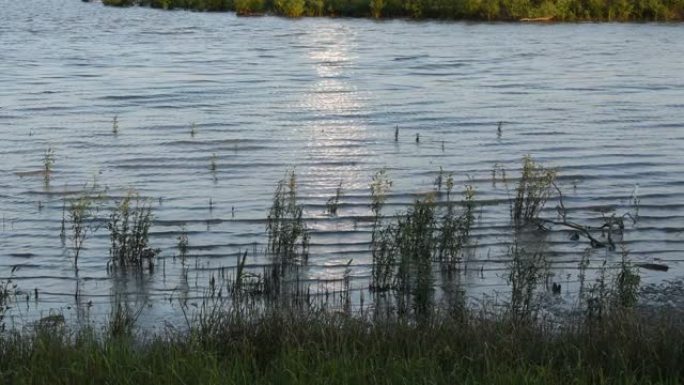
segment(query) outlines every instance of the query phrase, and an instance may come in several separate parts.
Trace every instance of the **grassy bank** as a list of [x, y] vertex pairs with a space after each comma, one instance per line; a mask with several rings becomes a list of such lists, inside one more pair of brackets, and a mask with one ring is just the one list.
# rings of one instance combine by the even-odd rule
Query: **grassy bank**
[[514, 321], [508, 318], [490, 319], [473, 316], [441, 316], [418, 322], [362, 318], [312, 311], [305, 313], [278, 312], [245, 318], [227, 312], [209, 324], [198, 324], [191, 330], [137, 340], [128, 333], [99, 335], [91, 330], [70, 333], [59, 327], [43, 327], [29, 333], [0, 336], [0, 382], [7, 384], [377, 384], [676, 384], [684, 380], [684, 330], [665, 318], [645, 318], [630, 311], [616, 313], [600, 322], [568, 324], [561, 328], [540, 323]]
[[389, 18], [403, 17], [414, 18], [497, 21], [515, 21], [528, 18], [541, 18], [560, 21], [684, 21], [684, 0], [103, 0], [104, 4], [114, 6], [127, 6], [138, 5], [166, 9], [186, 9], [202, 11], [233, 11], [243, 15], [250, 15], [267, 13], [291, 17], [310, 16], [335, 16]]

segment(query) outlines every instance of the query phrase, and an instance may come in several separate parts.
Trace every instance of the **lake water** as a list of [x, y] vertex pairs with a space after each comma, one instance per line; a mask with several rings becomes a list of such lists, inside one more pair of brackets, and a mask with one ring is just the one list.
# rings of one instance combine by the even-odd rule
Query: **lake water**
[[[32, 293], [29, 303], [20, 298], [9, 319], [19, 322], [56, 312], [73, 313], [78, 307], [97, 317], [108, 313], [112, 295], [124, 292], [146, 307], [141, 318], [151, 323], [180, 317], [178, 297], [197, 303], [220, 268], [235, 266], [238, 252], [266, 246], [265, 219], [276, 183], [292, 166], [296, 169], [302, 200], [313, 231], [310, 262], [303, 274], [314, 283], [340, 279], [350, 258], [352, 285], [359, 293], [369, 285], [369, 182], [374, 173], [385, 166], [394, 182], [386, 213], [398, 211], [431, 188], [440, 166], [453, 173], [457, 185], [474, 184], [480, 205], [465, 284], [473, 298], [505, 292], [506, 244], [510, 242], [507, 191], [500, 183], [493, 187], [490, 172], [496, 163], [505, 166], [513, 177], [525, 153], [558, 170], [572, 220], [597, 225], [601, 207], [613, 206], [619, 214], [630, 210], [636, 183], [640, 202], [638, 223], [627, 227], [624, 240], [634, 261], [667, 263], [669, 273], [642, 271], [646, 283], [681, 277], [684, 243], [684, 27], [679, 24], [556, 24], [544, 25], [317, 19], [239, 18], [234, 15], [108, 8], [96, 3], [56, 0], [2, 1], [0, 13], [0, 279], [12, 278], [21, 290]], [[104, 228], [87, 240], [79, 261], [80, 301], [74, 301], [75, 277], [71, 254], [59, 240], [64, 193], [75, 193], [95, 177], [111, 196], [122, 196], [131, 187], [153, 200], [155, 219], [150, 242], [162, 250], [156, 273], [141, 279], [115, 279], [107, 272], [108, 236]], [[554, 279], [572, 286], [586, 242], [570, 240], [567, 232], [554, 232], [547, 238]], [[175, 257], [177, 238], [185, 230], [189, 236], [188, 280], [180, 279], [183, 264]], [[55, 149], [54, 171], [48, 189], [39, 173], [46, 148]], [[344, 192], [337, 218], [325, 216], [325, 204], [341, 180]], [[605, 249], [592, 252], [592, 264], [620, 259]], [[119, 135], [112, 135], [113, 116], [118, 116]], [[565, 290], [562, 297], [571, 301], [573, 290]], [[214, 153], [217, 171], [208, 170]], [[497, 123], [502, 121], [502, 136], [497, 136]], [[400, 130], [399, 142], [394, 141], [395, 126]]]

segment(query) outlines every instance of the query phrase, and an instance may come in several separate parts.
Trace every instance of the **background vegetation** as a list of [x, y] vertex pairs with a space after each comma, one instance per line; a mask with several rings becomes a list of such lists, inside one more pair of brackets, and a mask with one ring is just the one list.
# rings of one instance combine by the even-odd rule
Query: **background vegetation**
[[291, 17], [310, 16], [336, 16], [390, 18], [395, 17], [498, 21], [514, 21], [529, 18], [549, 18], [556, 21], [684, 21], [684, 0], [103, 0], [104, 4], [112, 6], [131, 6], [136, 5], [167, 9], [186, 9], [202, 11], [234, 11], [241, 15], [250, 15], [267, 13]]

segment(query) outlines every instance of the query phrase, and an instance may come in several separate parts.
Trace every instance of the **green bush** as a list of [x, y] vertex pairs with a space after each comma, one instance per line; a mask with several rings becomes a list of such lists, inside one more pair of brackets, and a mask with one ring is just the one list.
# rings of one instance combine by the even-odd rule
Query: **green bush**
[[274, 5], [277, 12], [282, 15], [289, 17], [299, 17], [303, 15], [305, 8], [305, 0], [274, 0]]

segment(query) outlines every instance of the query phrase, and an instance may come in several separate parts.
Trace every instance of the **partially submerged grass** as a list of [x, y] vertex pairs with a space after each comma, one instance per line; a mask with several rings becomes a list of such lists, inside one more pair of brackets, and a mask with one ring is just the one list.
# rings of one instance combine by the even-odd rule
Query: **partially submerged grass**
[[118, 116], [115, 115], [113, 118], [112, 123], [112, 132], [114, 136], [118, 135], [119, 131], [119, 125]]
[[74, 258], [74, 265], [75, 269], [78, 269], [78, 260], [85, 241], [89, 235], [93, 230], [90, 223], [94, 216], [94, 209], [92, 199], [88, 195], [84, 195], [71, 201], [69, 209], [69, 221], [71, 225], [71, 236]]
[[533, 160], [529, 155], [523, 158], [523, 164], [520, 179], [517, 188], [511, 211], [511, 215], [515, 225], [519, 227], [528, 224], [537, 219], [540, 212], [554, 191], [554, 184], [557, 173], [555, 170], [546, 168]]
[[536, 320], [539, 310], [537, 306], [539, 302], [537, 297], [541, 288], [541, 283], [546, 274], [548, 267], [545, 255], [541, 251], [528, 252], [520, 246], [515, 242], [510, 246], [509, 255], [511, 259], [509, 266], [507, 280], [510, 286], [511, 290], [509, 305], [509, 315], [513, 321], [525, 321]]
[[[680, 320], [672, 320], [653, 312], [641, 313], [635, 308], [640, 278], [623, 248], [622, 259], [615, 266], [604, 263], [591, 283], [586, 277], [590, 247], [580, 261], [580, 300], [576, 311], [565, 316], [546, 319], [540, 311], [541, 295], [549, 288], [546, 255], [540, 250], [528, 251], [518, 244], [519, 231], [511, 241], [506, 277], [511, 289], [505, 308], [474, 310], [465, 305], [458, 278], [475, 219], [475, 189], [466, 184], [460, 204], [453, 199], [454, 178], [440, 169], [433, 192], [420, 197], [397, 216], [385, 216], [383, 211], [392, 183], [385, 170], [376, 173], [370, 184], [372, 223], [371, 247], [372, 267], [370, 288], [378, 301], [370, 308], [351, 311], [351, 260], [345, 265], [341, 292], [332, 294], [343, 306], [342, 312], [314, 304], [300, 270], [307, 263], [310, 231], [297, 192], [297, 179], [293, 170], [277, 185], [267, 222], [268, 243], [267, 252], [272, 261], [258, 272], [247, 264], [248, 252], [239, 252], [233, 279], [217, 285], [212, 275], [209, 299], [205, 299], [194, 323], [188, 318], [188, 330], [169, 329], [152, 337], [135, 336], [135, 324], [142, 308], [135, 311], [120, 297], [116, 297], [103, 335], [90, 329], [70, 331], [62, 322], [39, 323], [34, 331], [0, 333], [0, 384], [74, 384], [97, 383], [120, 384], [300, 384], [318, 383], [339, 384], [377, 383], [474, 384], [618, 384], [681, 383], [684, 379], [684, 329]], [[153, 219], [150, 203], [131, 192], [116, 204], [107, 222], [111, 243], [111, 268], [152, 269], [155, 252], [149, 245], [149, 230]], [[526, 157], [512, 212], [518, 223], [538, 223], [539, 215], [554, 188], [555, 173]], [[10, 279], [0, 282], [0, 322], [17, 289]], [[443, 282], [454, 284], [454, 300], [439, 306], [436, 269], [441, 269]], [[86, 224], [90, 202], [75, 200], [69, 210], [78, 213], [69, 219], [74, 223]], [[617, 216], [611, 216], [604, 238], [625, 225]], [[189, 245], [184, 228], [176, 243], [181, 256], [186, 255]], [[221, 293], [224, 286], [231, 295], [224, 300]], [[86, 237], [78, 235], [80, 247]], [[378, 300], [387, 298], [386, 307]], [[334, 201], [339, 200], [341, 185]]]
[[6, 313], [11, 307], [11, 303], [16, 293], [17, 288], [17, 284], [13, 282], [11, 278], [8, 279], [0, 280], [0, 333], [4, 332], [5, 328], [4, 318]]
[[303, 217], [303, 207], [298, 203], [297, 194], [297, 182], [294, 170], [287, 173], [285, 178], [278, 182], [274, 195], [272, 205], [267, 218], [268, 251], [280, 265], [285, 265], [305, 263], [308, 259], [309, 237], [309, 231]]
[[45, 186], [49, 186], [51, 175], [52, 174], [55, 162], [55, 153], [53, 148], [50, 145], [44, 152], [42, 161], [43, 165], [43, 169], [44, 181]]
[[[371, 184], [371, 208], [374, 215], [374, 220], [371, 244], [372, 258], [372, 273], [369, 288], [372, 292], [379, 294], [390, 291], [395, 295], [397, 311], [403, 314], [423, 317], [433, 311], [434, 301], [434, 287], [435, 279], [433, 273], [435, 265], [439, 265], [444, 272], [452, 273], [459, 270], [462, 258], [462, 251], [468, 240], [474, 217], [474, 189], [470, 186], [466, 186], [464, 192], [463, 210], [459, 213], [452, 198], [454, 183], [450, 174], [444, 182], [444, 173], [440, 168], [440, 173], [435, 184], [436, 190], [422, 199], [418, 199], [406, 212], [393, 219], [387, 219], [380, 215], [386, 194], [391, 183], [383, 170], [375, 175]], [[446, 186], [446, 201], [441, 204], [437, 201], [443, 182]]]
[[335, 195], [327, 200], [326, 205], [326, 212], [331, 216], [336, 216], [338, 209], [340, 200], [342, 196], [342, 181], [340, 181], [338, 186], [335, 191]]
[[144, 268], [152, 270], [154, 266], [154, 258], [159, 251], [151, 248], [149, 244], [149, 231], [152, 221], [151, 204], [137, 194], [130, 192], [118, 202], [117, 202], [109, 217], [106, 227], [109, 231], [111, 244], [110, 251], [110, 268], [131, 269], [140, 271]]

